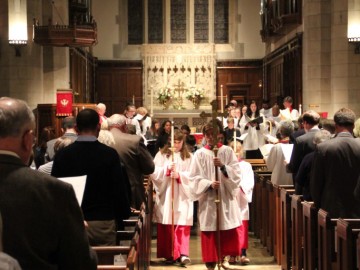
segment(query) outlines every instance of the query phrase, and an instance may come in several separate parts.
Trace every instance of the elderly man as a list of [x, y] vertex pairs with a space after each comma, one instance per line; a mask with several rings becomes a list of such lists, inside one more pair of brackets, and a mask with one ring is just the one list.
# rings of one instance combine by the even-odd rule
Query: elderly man
[[360, 211], [359, 202], [355, 197], [354, 191], [356, 187], [360, 173], [360, 140], [353, 137], [352, 132], [354, 127], [355, 117], [354, 112], [347, 108], [343, 108], [335, 113], [334, 117], [336, 133], [336, 137], [318, 145], [315, 151], [310, 180], [310, 191], [316, 207], [321, 208], [328, 212], [331, 217], [336, 218], [340, 217], [345, 218], [360, 218]]
[[114, 147], [123, 162], [127, 172], [131, 188], [131, 206], [136, 209], [139, 209], [141, 205], [145, 200], [145, 194], [143, 184], [145, 175], [153, 173], [155, 167], [152, 156], [145, 146], [141, 137], [135, 135], [127, 134], [126, 125], [126, 118], [124, 115], [114, 114], [108, 120], [110, 131], [112, 133], [115, 143]]
[[81, 211], [77, 201], [72, 187], [52, 177], [30, 169], [28, 165], [31, 156], [34, 139], [35, 119], [31, 110], [24, 101], [10, 98], [0, 98], [0, 207], [3, 220], [3, 243], [5, 252], [17, 259], [23, 269], [96, 269], [96, 258], [89, 245], [85, 230]]

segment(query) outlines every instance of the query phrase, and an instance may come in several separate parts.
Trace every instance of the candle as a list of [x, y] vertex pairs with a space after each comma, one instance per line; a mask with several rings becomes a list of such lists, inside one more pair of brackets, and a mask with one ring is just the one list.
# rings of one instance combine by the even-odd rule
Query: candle
[[153, 101], [154, 91], [153, 87], [151, 87], [151, 91], [150, 102], [150, 116], [153, 117]]
[[221, 111], [223, 114], [224, 110], [223, 97], [223, 85], [221, 85], [220, 92], [221, 107]]
[[135, 105], [135, 96], [133, 94], [132, 101], [133, 105]]
[[172, 121], [171, 124], [171, 148], [175, 147], [174, 146], [174, 121]]
[[302, 115], [302, 106], [303, 105], [299, 104], [299, 115]]

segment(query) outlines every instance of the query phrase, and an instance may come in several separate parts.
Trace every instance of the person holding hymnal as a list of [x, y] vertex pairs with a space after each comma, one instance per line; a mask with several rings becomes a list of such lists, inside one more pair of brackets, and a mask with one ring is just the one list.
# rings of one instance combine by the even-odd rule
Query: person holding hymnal
[[246, 112], [241, 119], [240, 123], [240, 127], [243, 141], [243, 146], [246, 153], [246, 159], [258, 159], [263, 157], [259, 149], [261, 146], [265, 144], [264, 134], [266, 131], [266, 127], [263, 114], [262, 116], [259, 111], [258, 107], [255, 101], [252, 101]]

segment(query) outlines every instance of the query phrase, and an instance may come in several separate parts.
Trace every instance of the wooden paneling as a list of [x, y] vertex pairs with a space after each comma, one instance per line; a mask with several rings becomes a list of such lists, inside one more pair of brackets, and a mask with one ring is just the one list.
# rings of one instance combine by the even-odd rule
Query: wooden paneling
[[114, 113], [123, 113], [127, 102], [135, 101], [135, 105], [138, 107], [143, 105], [143, 92], [142, 88], [143, 83], [142, 76], [142, 63], [139, 61], [99, 61], [97, 70], [96, 83], [96, 89], [97, 97], [96, 102], [103, 102], [107, 107], [106, 115], [110, 115]]
[[[216, 76], [217, 80], [217, 96], [220, 96], [220, 86], [223, 85], [223, 94], [228, 96], [228, 102], [232, 99], [236, 99], [240, 104], [247, 103], [254, 99], [260, 106], [262, 99], [262, 87], [259, 86], [259, 83], [262, 82], [263, 75], [262, 72], [262, 60], [250, 60], [248, 61], [219, 61], [217, 64], [217, 72]], [[219, 106], [220, 109], [220, 103]]]

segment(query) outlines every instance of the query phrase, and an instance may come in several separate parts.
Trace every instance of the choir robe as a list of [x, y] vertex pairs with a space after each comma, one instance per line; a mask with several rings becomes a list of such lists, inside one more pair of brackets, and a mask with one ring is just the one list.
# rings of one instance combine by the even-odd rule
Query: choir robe
[[286, 170], [286, 166], [284, 163], [285, 158], [281, 145], [283, 143], [279, 143], [274, 145], [271, 149], [269, 154], [267, 158], [265, 158], [266, 163], [269, 170], [272, 171], [271, 177], [271, 181], [273, 184], [282, 185], [288, 185], [293, 184], [292, 174], [287, 172]]
[[[154, 186], [156, 192], [156, 196], [153, 217], [153, 221], [158, 223], [158, 230], [157, 253], [158, 257], [171, 258], [171, 235], [172, 211], [171, 177], [166, 175], [168, 175], [168, 165], [170, 165], [172, 161], [172, 156], [168, 157], [159, 151], [154, 158], [155, 168], [154, 172], [151, 176]], [[180, 181], [174, 180], [174, 222], [175, 226], [174, 241], [174, 259], [178, 258], [182, 255], [189, 255], [189, 250], [190, 228], [193, 224], [193, 202], [190, 198], [191, 194], [189, 188], [188, 172], [192, 157], [182, 160], [179, 153], [174, 153], [175, 170], [179, 173]]]
[[241, 249], [248, 249], [248, 231], [249, 209], [249, 204], [252, 200], [253, 189], [254, 187], [254, 173], [251, 164], [243, 160], [239, 162], [239, 166], [241, 171], [241, 175], [240, 190], [237, 196], [237, 198], [241, 212], [242, 223], [240, 237]]
[[[242, 135], [247, 134], [248, 134], [244, 140], [243, 143], [243, 148], [245, 151], [252, 150], [256, 150], [258, 149], [265, 144], [265, 140], [264, 133], [268, 133], [266, 131], [266, 126], [265, 117], [263, 120], [263, 124], [262, 122], [259, 126], [260, 129], [256, 129], [256, 127], [247, 126], [249, 127], [247, 128], [246, 129], [246, 125], [248, 122], [245, 115], [243, 115], [240, 121], [240, 131]], [[251, 120], [255, 118], [254, 114], [251, 118]], [[263, 117], [262, 113], [259, 117]]]
[[[215, 179], [214, 153], [205, 146], [195, 152], [190, 168], [190, 177], [191, 190], [195, 199], [199, 201], [198, 217], [200, 225], [201, 234], [202, 258], [204, 262], [214, 262], [218, 261], [217, 251], [216, 253], [217, 207], [215, 202], [216, 198], [216, 191], [211, 188], [211, 184]], [[221, 256], [230, 255], [235, 256], [239, 254], [240, 250], [239, 236], [241, 223], [241, 212], [236, 197], [239, 192], [239, 186], [241, 181], [240, 170], [235, 154], [231, 148], [227, 146], [219, 147], [217, 156], [225, 166], [228, 178], [217, 167], [220, 184], [218, 191], [220, 195], [219, 211], [220, 215], [220, 223], [219, 225], [221, 237]]]

